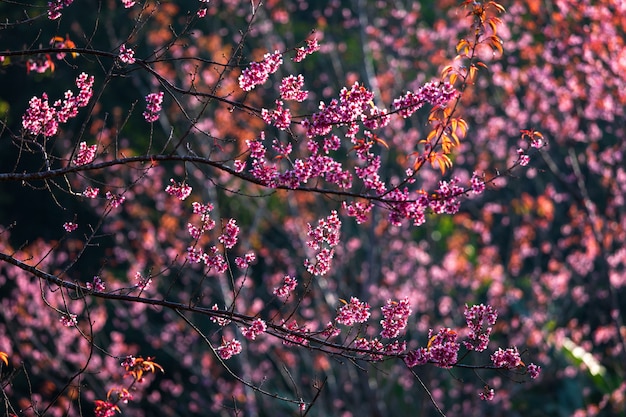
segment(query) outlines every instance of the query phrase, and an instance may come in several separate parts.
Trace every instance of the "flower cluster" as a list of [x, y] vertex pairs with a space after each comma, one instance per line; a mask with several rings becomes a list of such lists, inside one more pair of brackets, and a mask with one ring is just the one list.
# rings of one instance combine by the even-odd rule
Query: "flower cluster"
[[107, 191], [105, 195], [106, 199], [110, 201], [110, 203], [113, 208], [117, 208], [125, 201], [126, 197], [122, 195], [120, 195], [114, 194], [109, 191]]
[[527, 166], [530, 162], [530, 158], [521, 147], [517, 149], [518, 162], [520, 166]]
[[284, 103], [280, 100], [275, 100], [276, 107], [273, 111], [263, 108], [261, 112], [261, 117], [267, 124], [271, 124], [282, 130], [288, 129], [291, 122], [291, 114], [289, 109], [283, 107]]
[[188, 223], [188, 231], [194, 239], [199, 239], [201, 235], [205, 232], [214, 228], [216, 224], [214, 220], [210, 217], [210, 213], [213, 209], [212, 203], [202, 204], [198, 202], [192, 202], [193, 214], [200, 214], [201, 223], [200, 228], [191, 223]]
[[282, 343], [287, 346], [296, 345], [306, 346], [309, 342], [306, 337], [310, 332], [306, 327], [298, 325], [296, 320], [293, 320], [287, 324], [283, 323], [282, 327], [289, 332], [285, 335], [285, 339]]
[[[212, 322], [216, 323], [220, 326], [223, 327], [229, 324], [231, 321], [230, 319], [219, 317], [213, 316], [209, 318]], [[219, 309], [216, 303], [211, 308], [211, 310], [216, 311], [220, 310]]]
[[[319, 111], [313, 115], [310, 119], [306, 119], [302, 122], [302, 126], [307, 130], [306, 134], [308, 138], [312, 138], [316, 136], [324, 136], [330, 133], [334, 126], [348, 125], [348, 130], [345, 137], [353, 139], [359, 131], [357, 122], [365, 120], [372, 115], [376, 116], [382, 112], [373, 103], [374, 94], [361, 85], [357, 82], [348, 90], [345, 86], [340, 92], [339, 99], [334, 99], [327, 105], [321, 101]], [[378, 123], [382, 126], [390, 121], [387, 117], [385, 123]]]
[[63, 228], [69, 233], [77, 229], [78, 228], [78, 224], [71, 222], [66, 222], [63, 224]]
[[42, 134], [46, 137], [50, 137], [56, 134], [58, 130], [59, 124], [64, 123], [78, 114], [78, 108], [86, 106], [91, 98], [93, 93], [92, 89], [94, 80], [93, 76], [89, 76], [82, 72], [76, 79], [76, 84], [79, 89], [79, 93], [76, 97], [71, 90], [66, 91], [64, 95], [64, 99], [55, 101], [52, 106], [49, 104], [47, 94], [43, 93], [41, 98], [33, 97], [29, 102], [29, 107], [22, 118], [22, 126], [29, 134], [36, 135]]
[[429, 329], [429, 341], [427, 347], [422, 347], [408, 353], [404, 359], [407, 366], [411, 367], [424, 364], [431, 362], [437, 366], [443, 368], [450, 368], [457, 363], [458, 353], [460, 346], [456, 341], [457, 337], [457, 333], [449, 328], [441, 328], [437, 334], [433, 335], [433, 331]]
[[223, 341], [221, 346], [217, 348], [218, 353], [221, 359], [225, 360], [229, 359], [233, 356], [240, 354], [242, 350], [241, 342], [235, 339], [227, 341]]
[[235, 263], [239, 269], [245, 269], [252, 263], [256, 260], [256, 255], [252, 252], [248, 252], [242, 257], [236, 257], [235, 259]]
[[264, 84], [266, 82], [270, 75], [277, 71], [279, 67], [283, 62], [282, 55], [279, 51], [276, 51], [272, 54], [268, 53], [264, 55], [264, 59], [259, 62], [252, 62], [249, 67], [243, 70], [238, 80], [240, 88], [245, 91], [250, 91], [258, 85]]
[[267, 329], [267, 325], [262, 319], [256, 318], [252, 323], [250, 327], [242, 327], [241, 329], [242, 333], [247, 339], [251, 340], [255, 340], [258, 335], [265, 332]]
[[290, 294], [290, 293], [294, 291], [297, 285], [297, 279], [288, 275], [285, 275], [283, 282], [281, 286], [274, 289], [273, 292], [274, 295], [281, 299], [286, 299]]
[[483, 390], [478, 394], [480, 399], [484, 401], [491, 401], [494, 399], [495, 395], [494, 389], [491, 388], [487, 385], [485, 385]]
[[344, 304], [339, 310], [336, 318], [336, 322], [348, 326], [352, 326], [357, 323], [362, 323], [368, 320], [370, 316], [370, 305], [366, 302], [361, 302], [357, 297], [351, 297], [350, 301], [346, 302], [342, 300]]
[[178, 183], [173, 180], [175, 179], [170, 179], [170, 185], [167, 186], [165, 190], [166, 193], [177, 198], [181, 200], [185, 200], [190, 195], [192, 191], [192, 187], [184, 183]]
[[228, 269], [228, 265], [223, 255], [221, 254], [216, 246], [211, 246], [206, 252], [199, 248], [190, 245], [187, 249], [187, 260], [192, 263], [198, 263], [202, 262], [210, 269], [208, 270], [215, 269], [219, 273], [223, 273]]
[[372, 204], [368, 202], [355, 202], [350, 204], [343, 200], [342, 206], [348, 216], [355, 218], [357, 224], [362, 224], [366, 222], [369, 217], [369, 213], [372, 208]]
[[384, 319], [380, 321], [383, 328], [381, 336], [385, 338], [392, 338], [397, 337], [402, 330], [406, 328], [408, 322], [408, 318], [412, 311], [409, 304], [408, 297], [398, 301], [387, 300], [386, 304], [381, 308]]
[[470, 307], [466, 304], [464, 313], [467, 325], [470, 331], [468, 337], [469, 341], [464, 341], [463, 344], [468, 350], [484, 351], [487, 347], [492, 329], [497, 319], [497, 312], [490, 306], [481, 304]]
[[79, 150], [77, 154], [73, 160], [73, 162], [76, 166], [80, 166], [85, 165], [90, 163], [94, 160], [96, 155], [97, 146], [96, 144], [87, 146], [86, 142], [81, 142], [79, 145]]
[[472, 176], [470, 181], [472, 190], [475, 194], [480, 194], [484, 191], [486, 186], [485, 183], [484, 178], [481, 176], [475, 171]]
[[533, 363], [532, 363], [527, 366], [527, 370], [529, 374], [532, 379], [535, 379], [539, 377], [541, 371], [541, 367]]
[[150, 93], [145, 97], [146, 101], [146, 110], [142, 114], [146, 121], [151, 123], [157, 121], [160, 115], [160, 111], [162, 110], [163, 92], [159, 92], [157, 93]]
[[414, 92], [408, 92], [403, 96], [394, 100], [393, 105], [394, 112], [405, 118], [409, 117], [419, 109], [427, 102], [434, 106], [442, 106], [460, 95], [451, 84], [447, 82], [443, 83], [439, 82], [429, 82], [424, 85]]
[[430, 207], [436, 214], [456, 214], [460, 208], [460, 202], [458, 198], [466, 192], [462, 187], [458, 185], [459, 181], [458, 177], [454, 177], [449, 181], [440, 181], [439, 186], [435, 193], [436, 197], [430, 199]]
[[91, 199], [96, 198], [99, 192], [99, 188], [96, 188], [89, 186], [83, 191], [82, 195], [86, 197]]
[[307, 241], [307, 245], [315, 251], [315, 263], [309, 259], [305, 260], [305, 266], [308, 272], [314, 275], [325, 275], [330, 269], [331, 265], [331, 261], [334, 256], [334, 248], [339, 242], [341, 222], [336, 211], [333, 210], [329, 216], [325, 219], [320, 219], [317, 226], [314, 229], [309, 223], [307, 236], [311, 239]]
[[105, 291], [106, 287], [105, 284], [99, 276], [94, 276], [92, 282], [90, 282], [86, 283], [86, 288], [91, 291], [101, 292]]
[[116, 415], [116, 412], [120, 412], [119, 407], [113, 403], [108, 401], [99, 400], [95, 400], [94, 405], [95, 405], [94, 409], [94, 413], [96, 417], [112, 417]]
[[304, 101], [308, 95], [308, 91], [303, 91], [302, 88], [304, 84], [304, 79], [303, 75], [299, 74], [298, 76], [291, 75], [282, 79], [279, 91], [280, 91], [280, 95], [283, 100], [294, 100], [300, 102]]
[[294, 62], [300, 62], [305, 59], [306, 56], [311, 54], [319, 50], [320, 46], [316, 38], [306, 40], [307, 45], [305, 47], [301, 47], [296, 49], [296, 55], [293, 59]]
[[144, 278], [140, 272], [136, 272], [135, 275], [135, 282], [136, 280], [135, 287], [136, 287], [143, 291], [144, 290], [148, 289], [149, 287], [152, 283], [152, 278], [148, 277]]
[[48, 3], [48, 18], [51, 20], [55, 20], [61, 17], [61, 10], [69, 6], [73, 3], [73, 0], [49, 0]]
[[238, 236], [240, 229], [237, 225], [235, 219], [230, 219], [225, 226], [222, 234], [218, 237], [218, 241], [224, 245], [226, 249], [231, 249], [236, 245]]
[[513, 369], [525, 365], [522, 361], [519, 353], [516, 346], [505, 350], [498, 348], [498, 350], [491, 355], [491, 359], [493, 364], [496, 368]]
[[72, 327], [77, 325], [77, 316], [74, 314], [69, 313], [67, 314], [63, 314], [59, 320], [63, 326], [68, 327]]
[[120, 61], [126, 64], [131, 64], [135, 63], [134, 53], [135, 53], [133, 49], [129, 48], [127, 48], [125, 44], [122, 44], [120, 48], [119, 57]]

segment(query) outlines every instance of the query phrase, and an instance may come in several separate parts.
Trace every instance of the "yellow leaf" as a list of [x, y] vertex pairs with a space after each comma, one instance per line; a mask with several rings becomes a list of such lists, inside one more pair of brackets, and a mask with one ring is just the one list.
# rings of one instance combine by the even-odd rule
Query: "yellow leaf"
[[0, 359], [7, 367], [8, 365], [8, 354], [0, 351]]

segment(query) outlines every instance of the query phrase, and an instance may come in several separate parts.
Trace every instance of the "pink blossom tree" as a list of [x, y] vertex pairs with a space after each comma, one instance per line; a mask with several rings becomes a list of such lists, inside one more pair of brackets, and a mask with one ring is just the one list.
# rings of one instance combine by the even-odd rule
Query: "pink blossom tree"
[[8, 20], [0, 24], [2, 75], [2, 142], [0, 262], [1, 289], [0, 356], [6, 414], [27, 415], [266, 415], [336, 415], [404, 413], [494, 415], [504, 410], [523, 412], [530, 401], [518, 400], [543, 367], [552, 371], [539, 385], [570, 376], [587, 376], [593, 381], [578, 413], [614, 409], [623, 391], [624, 330], [620, 300], [624, 263], [623, 154], [623, 5], [606, 0], [579, 10], [573, 2], [513, 2], [505, 8], [494, 1], [393, 4], [360, 1], [317, 4], [305, 2], [108, 2], [91, 14], [93, 3], [50, 1], [44, 10], [35, 5], [3, 4]]

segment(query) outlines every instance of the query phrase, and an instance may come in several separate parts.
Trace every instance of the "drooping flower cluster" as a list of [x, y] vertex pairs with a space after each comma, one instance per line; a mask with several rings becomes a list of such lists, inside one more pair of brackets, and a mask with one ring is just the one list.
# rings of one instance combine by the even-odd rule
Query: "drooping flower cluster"
[[345, 211], [348, 216], [355, 218], [357, 224], [362, 224], [366, 222], [369, 218], [369, 214], [372, 208], [372, 204], [368, 202], [361, 202], [347, 203], [345, 200], [342, 204], [342, 207]]
[[80, 166], [85, 165], [90, 163], [94, 160], [96, 155], [97, 146], [96, 144], [87, 146], [86, 142], [81, 142], [79, 145], [79, 150], [77, 154], [73, 160], [73, 162], [76, 166]]
[[320, 219], [317, 226], [314, 229], [309, 223], [307, 236], [311, 239], [307, 241], [307, 246], [315, 251], [315, 262], [310, 259], [305, 260], [305, 266], [308, 272], [316, 276], [325, 275], [330, 269], [331, 265], [331, 261], [334, 256], [334, 247], [339, 243], [341, 222], [336, 211], [333, 210], [329, 216], [325, 219]]
[[186, 199], [190, 195], [192, 191], [192, 187], [184, 183], [177, 183], [174, 179], [170, 179], [170, 185], [166, 186], [165, 192], [172, 196], [176, 197], [182, 201]]
[[283, 322], [282, 327], [289, 332], [285, 335], [285, 339], [282, 343], [287, 346], [298, 345], [306, 346], [310, 343], [306, 337], [311, 332], [304, 326], [299, 326], [296, 320], [292, 320], [287, 324]]
[[252, 323], [250, 327], [242, 327], [241, 329], [242, 333], [247, 339], [251, 340], [255, 340], [258, 335], [265, 332], [267, 330], [267, 326], [265, 322], [259, 318], [256, 318]]
[[160, 115], [160, 111], [162, 110], [163, 92], [159, 92], [157, 93], [150, 93], [145, 97], [146, 101], [146, 110], [142, 114], [146, 121], [150, 123], [157, 121]]
[[484, 351], [487, 347], [492, 329], [497, 319], [497, 312], [489, 305], [480, 304], [470, 307], [466, 304], [464, 313], [467, 325], [470, 331], [468, 335], [468, 341], [464, 341], [463, 344], [468, 350]]
[[282, 55], [279, 51], [276, 51], [272, 54], [268, 53], [264, 55], [264, 59], [259, 62], [254, 62], [249, 65], [249, 67], [243, 70], [239, 78], [239, 85], [242, 90], [246, 91], [250, 91], [258, 85], [264, 84], [266, 82], [270, 75], [277, 71], [279, 67], [283, 62]]
[[483, 390], [478, 394], [480, 399], [484, 401], [491, 401], [494, 399], [495, 395], [494, 389], [491, 388], [487, 385], [485, 385]]
[[135, 53], [133, 49], [129, 48], [127, 48], [125, 44], [122, 44], [120, 48], [119, 57], [120, 61], [126, 64], [131, 64], [135, 63], [134, 53]]
[[509, 369], [514, 369], [521, 366], [524, 366], [519, 353], [516, 346], [505, 350], [501, 348], [497, 348], [499, 349], [491, 355], [491, 359], [494, 366], [498, 368]]
[[240, 354], [242, 350], [241, 342], [235, 339], [227, 341], [223, 341], [221, 346], [217, 348], [218, 353], [220, 357], [224, 360], [230, 359], [233, 356]]
[[36, 135], [42, 134], [46, 137], [50, 137], [56, 134], [60, 124], [65, 123], [71, 118], [76, 117], [79, 108], [87, 105], [93, 93], [92, 89], [94, 80], [94, 76], [89, 76], [82, 72], [76, 79], [76, 84], [79, 89], [79, 93], [76, 97], [71, 90], [66, 91], [63, 100], [57, 100], [50, 107], [47, 94], [43, 93], [41, 98], [33, 97], [29, 102], [29, 107], [22, 118], [22, 126], [29, 134]]
[[533, 363], [531, 363], [527, 366], [527, 370], [529, 374], [532, 379], [535, 379], [539, 377], [541, 371], [541, 367]]
[[[228, 268], [228, 264], [224, 256], [215, 245], [210, 247], [206, 251], [194, 245], [187, 247], [187, 260], [192, 263], [204, 263], [210, 270], [214, 269], [217, 273], [224, 273]], [[210, 217], [210, 213], [213, 209], [213, 204], [202, 204], [195, 201], [192, 205], [194, 214], [200, 214], [201, 226], [197, 226], [192, 223], [188, 223], [188, 231], [192, 238], [197, 241], [205, 232], [214, 228], [216, 224], [214, 220]], [[231, 248], [236, 244], [239, 228], [236, 224], [235, 220], [231, 219], [225, 227], [223, 232], [218, 239], [227, 248]]]
[[279, 287], [278, 287], [273, 290], [273, 294], [279, 298], [284, 300], [294, 291], [297, 285], [297, 279], [288, 275], [284, 276], [283, 284]]
[[398, 336], [402, 330], [406, 328], [408, 322], [408, 318], [412, 311], [410, 307], [408, 298], [397, 301], [387, 300], [386, 304], [381, 308], [384, 319], [380, 322], [383, 328], [380, 335], [384, 338], [394, 338]]
[[339, 310], [335, 320], [339, 323], [348, 326], [352, 326], [357, 323], [362, 323], [368, 320], [370, 316], [370, 305], [366, 302], [361, 302], [357, 297], [351, 297], [350, 301], [345, 303]]
[[199, 239], [201, 235], [207, 231], [212, 230], [216, 224], [214, 220], [210, 217], [210, 213], [213, 209], [212, 203], [202, 204], [198, 202], [192, 202], [193, 214], [199, 214], [201, 222], [200, 228], [191, 223], [187, 223], [188, 231], [192, 238]]
[[320, 46], [316, 38], [306, 40], [307, 45], [305, 47], [301, 47], [296, 49], [296, 55], [293, 59], [294, 62], [300, 62], [305, 59], [306, 56], [311, 54], [319, 50]]

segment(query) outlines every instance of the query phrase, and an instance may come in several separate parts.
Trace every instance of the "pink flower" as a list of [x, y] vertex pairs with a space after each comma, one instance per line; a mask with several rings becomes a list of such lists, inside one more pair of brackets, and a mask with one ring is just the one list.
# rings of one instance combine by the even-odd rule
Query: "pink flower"
[[527, 370], [529, 374], [532, 379], [535, 379], [539, 377], [541, 371], [541, 367], [533, 363], [532, 363], [527, 366]]
[[282, 54], [278, 51], [276, 51], [272, 54], [266, 53], [263, 60], [259, 62], [252, 62], [249, 67], [243, 70], [239, 78], [239, 85], [242, 90], [246, 91], [250, 91], [258, 85], [264, 84], [266, 82], [270, 75], [277, 71], [282, 62]]
[[294, 62], [301, 62], [306, 56], [311, 54], [319, 50], [320, 46], [318, 43], [316, 38], [306, 40], [307, 44], [306, 47], [301, 47], [296, 50], [296, 55], [293, 59]]
[[150, 93], [145, 97], [146, 101], [146, 111], [143, 112], [143, 116], [147, 122], [154, 122], [158, 120], [159, 114], [162, 109], [163, 92], [159, 92], [157, 93]]
[[484, 351], [487, 347], [492, 329], [497, 319], [497, 311], [490, 306], [481, 304], [470, 307], [466, 305], [464, 314], [465, 316], [467, 325], [470, 331], [468, 337], [469, 341], [464, 341], [463, 344], [469, 350]]
[[308, 95], [308, 91], [303, 91], [301, 90], [304, 84], [304, 77], [300, 74], [297, 76], [291, 75], [282, 79], [280, 87], [280, 95], [283, 100], [294, 100], [300, 102], [304, 101]]
[[136, 3], [136, 1], [134, 0], [121, 0], [122, 3], [126, 9], [133, 7]]
[[42, 134], [46, 137], [51, 137], [57, 133], [59, 125], [74, 117], [78, 114], [78, 108], [85, 107], [88, 103], [93, 93], [92, 88], [94, 80], [93, 76], [89, 76], [82, 72], [76, 79], [76, 84], [79, 88], [79, 94], [75, 97], [72, 91], [69, 90], [65, 92], [64, 99], [55, 101], [52, 106], [49, 104], [47, 94], [43, 93], [41, 98], [33, 97], [29, 102], [29, 106], [22, 118], [22, 126], [29, 134], [36, 135]]
[[129, 48], [127, 48], [125, 44], [122, 44], [120, 48], [119, 57], [120, 61], [126, 64], [131, 64], [135, 63], [134, 53], [135, 53], [133, 49]]
[[456, 342], [457, 336], [456, 332], [448, 328], [443, 328], [435, 335], [432, 334], [432, 328], [429, 332], [429, 342], [425, 352], [430, 362], [434, 362], [438, 367], [445, 368], [450, 368], [457, 362], [458, 352], [460, 345]]
[[234, 339], [229, 341], [223, 341], [222, 345], [219, 347], [217, 349], [219, 356], [224, 360], [230, 359], [232, 356], [237, 355], [242, 352], [242, 345], [238, 340]]
[[73, 0], [52, 0], [48, 2], [48, 18], [51, 20], [55, 20], [61, 17], [61, 10], [66, 7], [67, 7], [73, 3]]
[[80, 166], [85, 165], [90, 163], [94, 160], [96, 155], [97, 146], [96, 144], [89, 146], [87, 146], [86, 142], [81, 142], [79, 145], [79, 150], [73, 161], [76, 166]]
[[290, 294], [290, 293], [294, 291], [297, 285], [297, 280], [289, 275], [285, 275], [283, 283], [280, 287], [274, 289], [272, 293], [281, 299], [286, 299]]
[[393, 338], [398, 336], [401, 330], [406, 329], [408, 318], [412, 311], [409, 305], [408, 297], [398, 301], [387, 300], [386, 305], [381, 308], [384, 319], [380, 321], [383, 328], [381, 336], [385, 338]]
[[472, 176], [471, 179], [471, 185], [472, 191], [476, 194], [481, 194], [485, 189], [485, 182], [483, 177], [481, 176], [475, 171]]
[[207, 8], [200, 8], [197, 12], [197, 16], [200, 18], [202, 18], [206, 17], [207, 12]]
[[258, 335], [265, 332], [267, 329], [267, 325], [262, 319], [256, 318], [252, 323], [250, 327], [247, 328], [243, 327], [241, 329], [242, 333], [247, 339], [251, 340], [255, 340]]
[[368, 320], [370, 316], [370, 305], [366, 302], [361, 302], [357, 297], [351, 297], [350, 302], [345, 303], [339, 310], [335, 320], [339, 323], [347, 326], [351, 326], [357, 323], [362, 323]]
[[77, 229], [78, 228], [78, 224], [71, 222], [66, 222], [63, 224], [63, 228], [69, 233]]
[[113, 194], [109, 191], [107, 191], [106, 196], [105, 194], [106, 199], [110, 201], [110, 203], [113, 208], [119, 207], [125, 200], [127, 198], [121, 195], [115, 195]]
[[[218, 324], [219, 326], [223, 327], [227, 325], [231, 322], [231, 320], [226, 318], [215, 316], [213, 316], [209, 319], [213, 322]], [[219, 309], [216, 303], [211, 308], [211, 310], [216, 311], [220, 310]], [[225, 309], [226, 311], [226, 306]]]
[[271, 124], [282, 130], [285, 130], [289, 128], [291, 121], [291, 114], [289, 109], [283, 107], [283, 102], [279, 100], [275, 100], [276, 107], [273, 111], [263, 108], [261, 112], [261, 117], [267, 124]]
[[236, 220], [230, 219], [224, 228], [222, 235], [218, 236], [218, 241], [223, 244], [224, 244], [225, 248], [230, 249], [235, 246], [237, 242], [237, 238], [240, 230], [236, 223]]
[[518, 162], [520, 166], [526, 166], [528, 165], [530, 161], [530, 157], [526, 154], [525, 153], [523, 149], [519, 148], [517, 149], [518, 161]]
[[91, 199], [96, 198], [99, 192], [99, 188], [94, 188], [90, 186], [89, 186], [83, 191], [82, 195], [86, 197]]
[[493, 363], [496, 368], [513, 369], [523, 365], [520, 355], [516, 347], [512, 347], [505, 350], [498, 348], [498, 350], [491, 355], [491, 359]]
[[184, 183], [178, 183], [171, 179], [170, 180], [171, 184], [166, 187], [165, 192], [181, 200], [185, 200], [190, 195], [192, 191], [192, 187]]
[[105, 283], [104, 283], [99, 276], [94, 276], [92, 282], [90, 283], [86, 283], [86, 288], [93, 291], [102, 292], [106, 290]]
[[495, 398], [495, 394], [494, 390], [487, 385], [485, 385], [484, 389], [478, 394], [480, 399], [484, 401], [491, 401]]
[[71, 314], [63, 314], [60, 319], [60, 321], [64, 327], [72, 327], [76, 325], [77, 325], [77, 316], [74, 314], [69, 313]]

